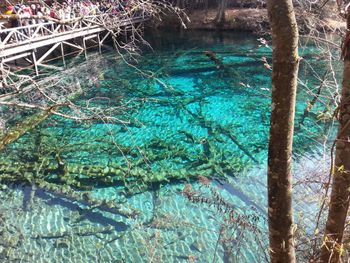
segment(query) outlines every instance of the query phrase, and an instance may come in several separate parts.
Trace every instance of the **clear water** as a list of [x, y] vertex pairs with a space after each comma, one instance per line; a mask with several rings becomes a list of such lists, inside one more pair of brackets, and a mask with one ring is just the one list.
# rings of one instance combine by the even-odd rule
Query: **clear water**
[[[267, 152], [270, 99], [270, 70], [263, 66], [262, 57], [270, 61], [271, 51], [269, 47], [261, 46], [254, 36], [241, 33], [196, 31], [173, 33], [148, 32], [147, 36], [154, 50], [144, 52], [137, 65], [141, 70], [153, 72], [154, 78], [146, 78], [107, 51], [102, 58], [93, 53], [87, 62], [77, 64], [75, 68], [64, 72], [62, 76], [81, 81], [86, 92], [77, 99], [76, 104], [109, 107], [119, 107], [119, 113], [113, 114], [118, 121], [108, 122], [98, 121], [82, 124], [56, 117], [52, 117], [8, 147], [2, 154], [2, 163], [10, 163], [14, 170], [25, 172], [26, 167], [41, 167], [46, 181], [56, 184], [68, 182], [80, 190], [88, 189], [96, 199], [114, 201], [139, 212], [136, 218], [126, 217], [96, 208], [88, 210], [84, 204], [74, 202], [64, 195], [58, 195], [38, 189], [29, 204], [29, 196], [34, 193], [27, 187], [8, 188], [1, 191], [0, 207], [13, 243], [10, 250], [3, 249], [4, 244], [0, 244], [0, 257], [2, 261], [17, 262], [214, 262], [265, 262], [267, 252], [265, 167]], [[306, 119], [304, 128], [295, 131], [294, 158], [299, 161], [301, 156], [318, 156], [328, 127], [314, 120], [315, 114], [324, 107], [320, 104], [314, 107], [312, 117]], [[326, 66], [311, 58], [318, 50], [310, 45], [301, 55], [321, 71]], [[300, 90], [298, 95], [297, 122], [304, 110], [307, 94]], [[212, 50], [225, 66], [221, 69], [202, 52]], [[52, 167], [57, 168], [56, 153], [69, 168], [65, 176]], [[300, 79], [317, 84], [306, 67], [302, 65]], [[182, 191], [190, 184], [193, 198], [191, 202]], [[199, 176], [210, 177], [209, 185], [203, 178], [198, 181]], [[306, 206], [300, 205], [300, 210], [315, 204], [315, 200]], [[230, 210], [234, 212], [230, 222]], [[8, 172], [4, 167], [2, 173]]]

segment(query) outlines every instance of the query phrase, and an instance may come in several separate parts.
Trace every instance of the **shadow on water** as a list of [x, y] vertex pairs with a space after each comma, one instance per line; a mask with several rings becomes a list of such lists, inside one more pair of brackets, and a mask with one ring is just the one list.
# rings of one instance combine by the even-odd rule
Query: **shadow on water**
[[[12, 186], [13, 190], [19, 190], [23, 192], [23, 209], [28, 212], [30, 212], [30, 207], [33, 197], [32, 192], [35, 191], [35, 197], [39, 198], [39, 199], [44, 201], [47, 205], [52, 206], [60, 206], [69, 210], [74, 211], [79, 213], [79, 217], [73, 222], [69, 217], [66, 217], [65, 220], [68, 224], [79, 224], [82, 220], [87, 220], [92, 223], [97, 224], [104, 226], [113, 226], [116, 232], [126, 231], [128, 229], [128, 225], [123, 222], [114, 220], [105, 216], [100, 212], [92, 211], [91, 209], [83, 208], [74, 201], [69, 199], [65, 196], [60, 196], [56, 194], [49, 193], [41, 189], [37, 189], [33, 190], [32, 186]], [[83, 204], [81, 205], [85, 206], [88, 204]]]
[[256, 209], [262, 215], [266, 217], [267, 215], [267, 211], [259, 204], [255, 202], [247, 195], [241, 190], [236, 187], [235, 187], [227, 181], [223, 180], [217, 178], [217, 179], [214, 180], [216, 186], [217, 186], [221, 189], [225, 190], [226, 191], [231, 195], [235, 197], [237, 197], [241, 200], [248, 206], [250, 206]]

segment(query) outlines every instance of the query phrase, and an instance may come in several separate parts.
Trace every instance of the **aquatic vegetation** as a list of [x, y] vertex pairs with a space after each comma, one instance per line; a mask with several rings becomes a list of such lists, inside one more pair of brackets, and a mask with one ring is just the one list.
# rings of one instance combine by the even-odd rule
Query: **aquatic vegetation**
[[[24, 181], [42, 180], [50, 184], [65, 185], [77, 190], [90, 190], [100, 186], [122, 185], [129, 194], [145, 191], [155, 183], [163, 183], [176, 180], [186, 180], [200, 176], [216, 177], [236, 175], [263, 161], [266, 155], [269, 102], [268, 95], [255, 86], [268, 86], [269, 80], [267, 76], [260, 78], [260, 72], [254, 85], [248, 76], [256, 76], [252, 70], [260, 64], [261, 56], [268, 57], [270, 49], [256, 48], [257, 52], [242, 53], [247, 49], [255, 50], [250, 43], [243, 51], [240, 47], [235, 47], [231, 50], [221, 50], [214, 47], [203, 51], [196, 49], [182, 52], [178, 51], [169, 56], [163, 54], [155, 59], [153, 54], [146, 54], [139, 64], [140, 69], [154, 70], [154, 76], [162, 79], [166, 86], [161, 86], [156, 79], [139, 77], [131, 68], [126, 68], [112, 57], [107, 56], [96, 65], [112, 66], [98, 73], [97, 69], [83, 71], [85, 76], [88, 72], [99, 76], [94, 83], [87, 82], [91, 95], [101, 99], [89, 100], [84, 90], [76, 100], [77, 105], [85, 105], [87, 100], [90, 106], [121, 107], [120, 112], [114, 112], [114, 117], [124, 122], [94, 122], [84, 125], [53, 116], [5, 150], [7, 156], [1, 167], [2, 181], [19, 181], [22, 175]], [[25, 120], [17, 127], [2, 138], [4, 145], [17, 139], [43, 121], [49, 115], [45, 112]], [[301, 131], [297, 138], [297, 148], [306, 152], [309, 146], [304, 138], [305, 132]], [[237, 73], [243, 70], [248, 73], [244, 75]]]
[[0, 151], [4, 149], [7, 145], [13, 142], [23, 135], [24, 134], [29, 131], [35, 127], [47, 118], [50, 114], [50, 109], [46, 109], [48, 110], [41, 111], [38, 113], [36, 113], [17, 124], [12, 128], [0, 137]]
[[[165, 47], [154, 45], [155, 53], [145, 53], [136, 66], [153, 74], [148, 78], [127, 67], [111, 53], [84, 63], [80, 76], [75, 72], [63, 72], [64, 78], [81, 79], [82, 91], [74, 100], [77, 106], [99, 106], [115, 119], [96, 119], [80, 122], [49, 115], [23, 116], [22, 123], [13, 128], [16, 135], [0, 151], [0, 188], [0, 207], [4, 209], [3, 236], [0, 246], [0, 259], [13, 260], [17, 258], [38, 263], [42, 259], [78, 262], [145, 262], [193, 261], [206, 262], [238, 259], [242, 262], [262, 262], [265, 258], [264, 242], [259, 238], [266, 232], [265, 170], [261, 170], [266, 158], [270, 102], [269, 73], [261, 59], [270, 60], [270, 50], [257, 45], [254, 38], [240, 35], [229, 35], [230, 41], [223, 42], [220, 35], [210, 34], [191, 34], [191, 38], [180, 36]], [[296, 118], [304, 119], [301, 128], [295, 132], [295, 154], [317, 154], [318, 143], [323, 144], [328, 127], [326, 122], [317, 122], [317, 113], [325, 108], [317, 101], [306, 117], [302, 117], [305, 107], [305, 98], [313, 98], [300, 91]], [[211, 60], [203, 51], [210, 51], [218, 61]], [[8, 238], [15, 230], [20, 235]]]

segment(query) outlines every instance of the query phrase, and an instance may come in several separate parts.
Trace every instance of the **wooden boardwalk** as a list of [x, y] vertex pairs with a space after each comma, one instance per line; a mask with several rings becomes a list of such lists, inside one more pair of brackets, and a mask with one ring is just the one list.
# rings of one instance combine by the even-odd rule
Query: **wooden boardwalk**
[[[102, 14], [94, 16], [87, 16], [82, 19], [67, 23], [49, 22], [20, 27], [6, 29], [0, 25], [0, 69], [10, 69], [12, 64], [18, 60], [23, 60], [27, 63], [26, 67], [31, 66], [35, 69], [36, 75], [39, 75], [39, 66], [52, 68], [52, 65], [43, 63], [52, 55], [54, 51], [58, 49], [65, 65], [65, 46], [69, 46], [81, 53], [84, 52], [86, 57], [87, 43], [88, 40], [98, 46], [100, 52], [105, 41], [111, 36], [111, 32], [102, 25], [111, 18], [112, 14]], [[118, 24], [114, 30], [118, 30], [127, 28], [135, 24], [140, 24], [148, 19], [142, 16], [130, 18], [120, 18]], [[20, 69], [21, 65], [16, 67]]]

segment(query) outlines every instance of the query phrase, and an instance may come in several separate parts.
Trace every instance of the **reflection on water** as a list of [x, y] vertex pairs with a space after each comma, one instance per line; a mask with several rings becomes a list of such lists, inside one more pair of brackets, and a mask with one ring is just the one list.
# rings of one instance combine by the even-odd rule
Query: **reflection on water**
[[[214, 257], [217, 262], [263, 262], [266, 258], [265, 173], [263, 169], [267, 152], [270, 97], [270, 71], [263, 62], [263, 56], [270, 62], [271, 50], [248, 34], [200, 32], [183, 32], [176, 35], [148, 33], [154, 51], [143, 54], [137, 65], [141, 69], [153, 72], [152, 78], [146, 78], [124, 64], [110, 53], [101, 58], [93, 58], [77, 67], [88, 72], [90, 68], [93, 75], [82, 74], [80, 78], [86, 90], [75, 103], [103, 107], [119, 107], [119, 112], [111, 122], [96, 121], [84, 124], [53, 117], [8, 147], [2, 154], [0, 170], [2, 174], [27, 173], [51, 185], [68, 185], [79, 191], [89, 190], [96, 200], [111, 200], [130, 212], [110, 213], [107, 209], [89, 208], [83, 203], [72, 202], [70, 191], [45, 191], [38, 189], [7, 189], [2, 192], [1, 210], [5, 211], [4, 222], [10, 225], [8, 231], [12, 236], [0, 246], [7, 247], [9, 242], [14, 242], [10, 252], [0, 252], [0, 258], [36, 262], [212, 262]], [[306, 129], [297, 129], [295, 136], [295, 154], [317, 154], [324, 128], [309, 117], [305, 122]], [[305, 93], [299, 92], [300, 102], [297, 107], [298, 119], [305, 107]], [[315, 48], [304, 49], [303, 58], [311, 56]], [[64, 76], [74, 78], [80, 77], [67, 71]], [[307, 75], [307, 69], [301, 69], [302, 74]]]

